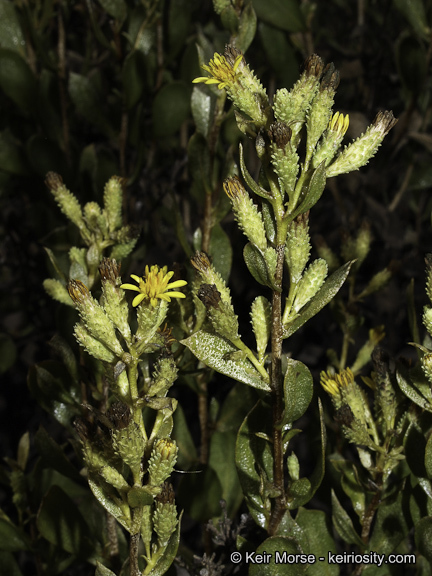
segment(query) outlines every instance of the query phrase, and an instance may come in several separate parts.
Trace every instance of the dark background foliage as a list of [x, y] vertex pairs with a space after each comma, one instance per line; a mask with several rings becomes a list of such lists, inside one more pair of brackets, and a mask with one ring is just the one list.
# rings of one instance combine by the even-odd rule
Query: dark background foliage
[[[194, 129], [190, 107], [193, 77], [201, 75], [195, 43], [211, 43], [219, 52], [230, 38], [209, 0], [98, 2], [79, 0], [72, 2], [0, 0], [0, 185], [1, 283], [0, 369], [3, 377], [0, 392], [0, 453], [13, 458], [20, 436], [28, 429], [32, 438], [42, 422], [60, 444], [65, 438], [64, 433], [37, 404], [28, 391], [26, 381], [29, 367], [52, 356], [48, 341], [58, 331], [70, 341], [74, 312], [48, 298], [41, 282], [54, 273], [44, 247], [50, 247], [65, 261], [67, 248], [78, 240], [60, 213], [43, 181], [47, 170], [57, 171], [81, 202], [100, 201], [106, 180], [115, 173], [128, 179], [124, 220], [140, 227], [141, 235], [134, 255], [123, 263], [124, 274], [141, 272], [145, 264], [186, 264], [187, 255], [176, 237], [176, 217], [182, 217], [189, 247], [203, 216], [199, 195], [191, 186], [187, 146]], [[393, 277], [385, 289], [357, 304], [364, 321], [350, 350], [349, 364], [373, 327], [384, 323], [387, 336], [382, 344], [391, 356], [414, 355], [406, 343], [413, 338], [408, 320], [406, 291], [413, 278], [417, 317], [424, 303], [424, 254], [431, 250], [431, 149], [430, 2], [309, 0], [256, 0], [257, 33], [245, 57], [271, 95], [282, 86], [290, 87], [297, 78], [303, 60], [314, 51], [327, 62], [333, 61], [342, 76], [334, 108], [350, 115], [349, 139], [358, 137], [381, 109], [392, 109], [399, 121], [374, 159], [362, 170], [331, 181], [311, 216], [311, 238], [322, 235], [337, 254], [346, 234], [355, 234], [362, 223], [368, 221], [373, 237], [372, 249], [357, 277], [358, 292], [367, 284], [371, 276], [392, 262]], [[334, 311], [329, 306], [290, 341], [290, 352], [317, 374], [327, 366], [326, 349], [340, 350], [342, 334], [334, 318]], [[229, 214], [221, 224], [234, 246], [230, 285], [243, 334], [248, 332], [250, 302], [261, 288], [252, 284], [242, 257], [243, 238]], [[223, 158], [230, 146], [236, 160], [239, 135], [231, 122], [225, 123], [219, 155]], [[208, 393], [221, 399], [231, 387], [225, 378], [216, 375]], [[183, 390], [183, 408], [193, 420], [197, 403], [187, 389]], [[10, 512], [9, 491], [5, 487], [0, 503]], [[253, 172], [252, 153], [247, 162]]]

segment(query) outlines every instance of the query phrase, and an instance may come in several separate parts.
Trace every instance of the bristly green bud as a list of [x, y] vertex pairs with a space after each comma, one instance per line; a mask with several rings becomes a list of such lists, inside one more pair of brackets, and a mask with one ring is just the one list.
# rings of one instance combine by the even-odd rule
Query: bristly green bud
[[212, 75], [208, 77], [200, 77], [193, 80], [194, 83], [203, 82], [206, 84], [217, 84], [219, 89], [225, 89], [228, 96], [239, 110], [250, 118], [258, 130], [267, 125], [270, 119], [271, 113], [268, 97], [262, 85], [247, 65], [242, 54], [238, 49], [231, 45], [227, 45], [223, 56], [215, 52], [213, 59], [208, 64], [201, 67]]
[[131, 337], [131, 332], [128, 320], [129, 309], [124, 290], [119, 289], [122, 283], [120, 275], [121, 263], [117, 264], [115, 259], [104, 258], [99, 265], [99, 270], [102, 280], [102, 297], [101, 302], [104, 309], [109, 318], [114, 324], [125, 339], [129, 341]]
[[339, 83], [339, 73], [331, 62], [325, 69], [320, 84], [319, 89], [311, 104], [306, 123], [307, 128], [306, 163], [308, 163], [312, 157], [316, 145], [329, 123], [336, 90]]
[[45, 279], [43, 282], [43, 287], [50, 297], [54, 299], [63, 304], [70, 306], [74, 306], [73, 301], [72, 301], [66, 288], [59, 280], [55, 279]]
[[426, 293], [431, 303], [432, 303], [432, 254], [427, 254], [425, 258], [426, 266]]
[[328, 178], [356, 170], [365, 165], [369, 160], [375, 154], [385, 137], [398, 120], [394, 118], [392, 111], [386, 111], [384, 112], [379, 112], [373, 122], [368, 128], [364, 134], [351, 144], [346, 147], [333, 163], [328, 166], [326, 173]]
[[93, 298], [85, 285], [81, 282], [77, 280], [71, 280], [68, 285], [69, 294], [74, 302], [82, 320], [90, 335], [101, 342], [108, 348], [121, 358], [124, 352], [117, 338], [114, 327], [112, 323], [99, 303]]
[[125, 428], [111, 430], [112, 439], [114, 452], [119, 456], [126, 465], [130, 467], [135, 479], [139, 472], [144, 451], [146, 446], [146, 442], [137, 423], [131, 420]]
[[119, 490], [127, 491], [130, 487], [122, 475], [114, 468], [110, 466], [104, 466], [99, 470], [99, 474], [103, 477], [105, 481], [114, 487]]
[[290, 282], [294, 284], [298, 283], [309, 259], [311, 249], [308, 222], [308, 213], [304, 213], [291, 222], [288, 232], [286, 248], [285, 249], [285, 257], [290, 276]]
[[154, 529], [157, 535], [161, 548], [166, 546], [178, 523], [177, 512], [174, 502], [174, 492], [170, 483], [165, 483], [161, 493], [157, 498], [157, 502], [153, 516], [153, 521]]
[[137, 307], [137, 317], [138, 327], [135, 335], [135, 339], [140, 346], [144, 346], [148, 343], [152, 343], [155, 338], [156, 332], [165, 320], [168, 311], [169, 303], [165, 300], [158, 300], [157, 305], [153, 306], [148, 302], [146, 306], [144, 303]]
[[284, 122], [276, 122], [270, 126], [268, 133], [271, 142], [270, 147], [272, 164], [277, 175], [278, 175], [280, 187], [282, 192], [286, 192], [290, 197], [296, 187], [295, 186], [299, 169], [299, 157], [294, 146], [293, 148], [290, 141], [292, 134], [291, 130]]
[[90, 234], [85, 224], [80, 204], [77, 199], [66, 187], [63, 183], [61, 176], [53, 172], [48, 172], [46, 176], [45, 183], [52, 193], [61, 210], [67, 217], [72, 222], [78, 227], [84, 240], [89, 241], [90, 239]]
[[428, 306], [425, 306], [423, 310], [423, 318], [422, 318], [424, 326], [425, 326], [430, 336], [432, 336], [432, 308]]
[[112, 176], [106, 184], [104, 190], [104, 208], [108, 224], [109, 231], [111, 232], [122, 227], [122, 208], [123, 188], [125, 184], [125, 180], [116, 176]]
[[116, 360], [116, 356], [100, 341], [92, 336], [84, 325], [83, 323], [77, 323], [74, 328], [74, 334], [77, 341], [84, 349], [84, 350], [97, 359], [108, 363], [112, 363]]
[[392, 276], [392, 271], [390, 266], [389, 266], [376, 273], [371, 279], [365, 289], [357, 296], [357, 300], [363, 298], [381, 289], [388, 284]]
[[175, 362], [172, 356], [167, 357], [162, 357], [157, 363], [154, 370], [152, 380], [145, 391], [144, 390], [146, 396], [159, 396], [163, 398], [176, 379], [178, 370]]
[[240, 228], [247, 237], [249, 241], [263, 252], [267, 247], [267, 242], [263, 220], [261, 214], [238, 178], [236, 176], [226, 179], [223, 184], [224, 190], [231, 201], [234, 214]]
[[104, 216], [99, 205], [95, 202], [89, 202], [84, 205], [83, 211], [84, 219], [86, 223], [87, 227], [94, 236], [101, 238], [105, 235], [104, 233], [107, 229]]
[[174, 468], [177, 458], [178, 449], [175, 441], [169, 438], [161, 438], [155, 442], [148, 465], [149, 483], [152, 486], [161, 486], [171, 474]]
[[300, 479], [299, 478], [300, 468], [298, 459], [295, 453], [293, 451], [287, 459], [287, 466], [290, 477], [292, 481], [296, 481]]
[[232, 305], [223, 301], [220, 294], [215, 285], [202, 284], [199, 289], [197, 294], [198, 298], [202, 301], [206, 308], [208, 316], [216, 333], [224, 337], [233, 342], [239, 339], [238, 328], [238, 319], [234, 312]]
[[338, 150], [349, 125], [349, 117], [347, 113], [345, 116], [337, 111], [330, 119], [327, 129], [317, 147], [312, 159], [312, 167], [317, 168], [325, 160], [325, 166], [328, 166]]
[[326, 261], [328, 266], [329, 272], [332, 272], [336, 270], [340, 267], [340, 263], [339, 259], [335, 253], [331, 249], [327, 244], [322, 236], [318, 236], [315, 242], [318, 256]]
[[305, 61], [305, 69], [300, 78], [289, 92], [285, 89], [278, 90], [275, 95], [273, 108], [276, 120], [283, 122], [292, 129], [292, 141], [293, 147], [297, 147], [299, 134], [306, 119], [306, 115], [315, 96], [319, 86], [319, 80], [321, 76], [323, 68], [323, 62], [320, 57], [314, 54]]
[[429, 353], [424, 355], [421, 359], [421, 366], [424, 373], [430, 384], [431, 383], [432, 385], [432, 353]]
[[372, 240], [372, 235], [370, 230], [370, 226], [367, 222], [363, 222], [359, 230], [356, 238], [354, 239], [346, 234], [344, 236], [341, 248], [341, 252], [342, 256], [346, 261], [351, 260], [356, 260], [353, 268], [357, 270], [362, 264], [369, 252]]
[[69, 277], [82, 281], [85, 285], [88, 281], [88, 268], [87, 264], [86, 255], [87, 250], [84, 248], [72, 247], [69, 251], [69, 259], [71, 264], [69, 271]]
[[145, 544], [148, 545], [150, 544], [152, 537], [153, 530], [152, 515], [152, 505], [148, 505], [143, 507], [143, 512], [141, 524], [141, 536]]
[[251, 308], [251, 321], [254, 334], [256, 339], [257, 345], [258, 359], [261, 364], [264, 361], [265, 353], [271, 333], [271, 305], [267, 299], [263, 296], [257, 296], [253, 302]]
[[226, 8], [230, 8], [232, 5], [231, 0], [213, 0], [213, 7], [216, 14], [220, 15]]
[[203, 252], [199, 252], [197, 251], [191, 259], [191, 263], [198, 272], [204, 283], [210, 284], [214, 284], [221, 296], [221, 300], [231, 305], [231, 298], [229, 289], [222, 278], [212, 265], [207, 255]]
[[317, 259], [311, 263], [303, 275], [298, 285], [297, 293], [293, 305], [294, 312], [297, 312], [315, 296], [323, 284], [327, 276], [328, 272], [327, 263], [321, 259]]

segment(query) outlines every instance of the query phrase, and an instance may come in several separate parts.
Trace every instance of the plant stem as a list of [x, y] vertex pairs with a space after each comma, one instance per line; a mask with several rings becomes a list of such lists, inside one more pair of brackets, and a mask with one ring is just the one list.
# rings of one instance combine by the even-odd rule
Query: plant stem
[[[130, 570], [130, 576], [141, 576], [141, 572], [139, 568], [138, 559], [138, 551], [140, 535], [139, 533], [135, 534], [132, 534], [130, 538], [129, 554]], [[135, 510], [143, 510], [139, 508]]]
[[[282, 301], [282, 294], [278, 291], [273, 291], [272, 308], [272, 329], [271, 346], [272, 350], [271, 373], [270, 383], [273, 409], [273, 472], [274, 476], [273, 480], [274, 486], [279, 493], [275, 500], [275, 504], [270, 518], [268, 531], [270, 535], [275, 534], [284, 514], [286, 510], [286, 503], [284, 481], [284, 469], [282, 431], [279, 425], [282, 418], [283, 410], [283, 398], [282, 375], [281, 361], [282, 353], [282, 325], [281, 321]], [[275, 278], [276, 285], [281, 288], [282, 284], [285, 244], [279, 244], [276, 248], [277, 254], [277, 264]]]

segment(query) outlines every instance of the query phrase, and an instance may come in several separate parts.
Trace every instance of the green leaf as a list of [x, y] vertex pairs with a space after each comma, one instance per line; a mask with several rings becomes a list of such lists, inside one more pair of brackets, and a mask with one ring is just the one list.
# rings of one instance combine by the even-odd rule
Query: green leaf
[[331, 301], [340, 289], [347, 277], [354, 261], [350, 261], [342, 266], [331, 275], [325, 282], [319, 291], [304, 307], [301, 311], [299, 316], [288, 326], [284, 332], [283, 337], [287, 338], [293, 334], [302, 326], [315, 315], [327, 304]]
[[[211, 257], [212, 263], [215, 268], [225, 281], [227, 282], [231, 271], [232, 261], [232, 249], [229, 237], [219, 224], [215, 224], [211, 230], [210, 243], [208, 252]], [[198, 227], [194, 234], [194, 246], [195, 250], [201, 251], [202, 247], [202, 229]]]
[[177, 132], [184, 121], [188, 118], [190, 111], [190, 98], [192, 89], [185, 82], [176, 81], [165, 85], [158, 93], [154, 99], [153, 104], [152, 114], [154, 133], [156, 137], [163, 137], [172, 135]]
[[116, 574], [104, 566], [99, 562], [97, 562], [97, 568], [95, 574], [95, 576], [116, 576]]
[[219, 416], [215, 425], [215, 430], [221, 432], [238, 432], [239, 428], [247, 415], [256, 403], [257, 399], [257, 394], [250, 387], [246, 388], [240, 383], [236, 383], [229, 392], [224, 402], [220, 411]]
[[260, 21], [259, 30], [259, 34], [265, 53], [267, 61], [275, 72], [279, 80], [279, 84], [287, 88], [292, 87], [298, 78], [299, 64], [293, 46], [290, 42], [286, 33], [279, 29], [268, 25]]
[[388, 499], [381, 503], [377, 512], [373, 529], [369, 542], [369, 550], [379, 551], [382, 554], [389, 554], [394, 551], [397, 547], [407, 535], [410, 527], [407, 524], [402, 505], [402, 489], [397, 493], [396, 498]]
[[427, 24], [428, 20], [426, 14], [423, 0], [394, 0], [394, 4], [397, 9], [409, 22], [417, 34], [425, 40], [428, 40], [430, 33], [430, 29]]
[[70, 553], [74, 554], [82, 558], [86, 558], [90, 556], [92, 552], [92, 547], [90, 543], [90, 531], [75, 502], [71, 500], [67, 494], [58, 486], [53, 486], [43, 500], [37, 518], [37, 526], [42, 536], [51, 543]]
[[317, 460], [314, 470], [311, 475], [309, 480], [310, 482], [310, 486], [307, 491], [303, 494], [294, 495], [294, 498], [288, 502], [288, 509], [293, 510], [306, 504], [313, 496], [320, 485], [323, 479], [325, 471], [325, 460], [326, 438], [326, 430], [324, 422], [324, 416], [320, 398], [318, 401], [320, 417], [321, 452]]
[[177, 554], [179, 544], [180, 536], [180, 528], [182, 516], [183, 513], [181, 513], [179, 519], [176, 529], [171, 536], [167, 546], [162, 555], [158, 561], [156, 565], [148, 574], [148, 576], [164, 576], [172, 564]]
[[49, 343], [50, 346], [61, 360], [65, 366], [69, 374], [74, 381], [77, 382], [79, 381], [79, 370], [77, 360], [74, 353], [72, 349], [64, 338], [62, 338], [59, 334], [55, 334]]
[[425, 465], [426, 471], [428, 478], [432, 480], [432, 435], [430, 435], [426, 445], [425, 454]]
[[317, 558], [324, 557], [326, 561], [319, 560], [315, 563], [309, 564], [307, 572], [308, 576], [337, 576], [339, 573], [339, 566], [334, 564], [328, 564], [328, 552], [336, 552], [336, 547], [332, 533], [331, 527], [328, 522], [328, 517], [322, 510], [308, 510], [304, 508], [300, 508], [296, 517], [296, 522], [307, 536], [308, 544], [308, 548], [303, 550], [304, 553], [313, 554]]
[[313, 381], [312, 376], [309, 370], [302, 362], [289, 358], [287, 368], [284, 379], [284, 396], [285, 406], [282, 423], [282, 427], [299, 419], [306, 411], [312, 399], [313, 393]]
[[180, 469], [187, 470], [195, 463], [198, 461], [198, 457], [194, 442], [191, 434], [188, 425], [184, 412], [180, 404], [178, 404], [177, 408], [173, 415], [174, 424], [172, 438], [175, 440], [178, 447], [178, 465]]
[[153, 497], [144, 487], [138, 486], [134, 486], [128, 491], [127, 495], [128, 503], [131, 508], [135, 508], [143, 506], [150, 505], [153, 503]]
[[23, 112], [27, 113], [34, 109], [35, 103], [36, 82], [32, 72], [27, 63], [16, 51], [4, 48], [0, 48], [0, 87], [3, 91]]
[[236, 35], [236, 47], [244, 53], [246, 52], [255, 37], [257, 25], [257, 19], [256, 14], [253, 8], [252, 2], [249, 2], [243, 9], [241, 13], [238, 25], [238, 31]]
[[338, 456], [330, 458], [330, 461], [337, 471], [338, 470], [341, 474], [341, 485], [344, 492], [350, 499], [354, 509], [360, 519], [362, 519], [366, 509], [366, 502], [365, 491], [358, 478], [358, 473], [355, 464]]
[[132, 108], [139, 102], [143, 95], [145, 87], [145, 64], [142, 53], [138, 50], [128, 54], [124, 61], [122, 72], [122, 77], [125, 99], [126, 106], [129, 111]]
[[333, 524], [337, 532], [344, 542], [350, 544], [354, 544], [361, 548], [363, 543], [360, 537], [357, 533], [353, 525], [351, 518], [341, 505], [333, 489], [332, 492], [332, 516]]
[[299, 206], [290, 217], [291, 221], [300, 214], [304, 213], [311, 209], [318, 201], [324, 191], [326, 183], [326, 174], [325, 161], [323, 161], [316, 169], [313, 174], [308, 185], [304, 200], [303, 200]]
[[0, 29], [1, 47], [15, 51], [25, 58], [25, 42], [24, 37], [15, 8], [14, 3], [9, 0], [0, 0]]
[[244, 159], [243, 147], [240, 142], [239, 147], [240, 163], [241, 171], [246, 183], [253, 192], [259, 196], [268, 200], [272, 200], [273, 197], [272, 194], [257, 184], [248, 171], [245, 164]]
[[0, 550], [7, 552], [13, 552], [30, 549], [30, 545], [27, 535], [12, 523], [4, 518], [0, 518]]
[[422, 555], [426, 557], [432, 567], [432, 516], [428, 516], [421, 519], [415, 527], [415, 539], [416, 545], [419, 551]]
[[238, 350], [227, 340], [215, 334], [201, 330], [180, 342], [191, 350], [196, 357], [207, 366], [229, 377], [258, 389], [266, 391], [270, 391], [270, 387], [266, 382], [262, 380], [261, 376], [249, 360], [230, 356]]
[[130, 518], [125, 517], [121, 508], [114, 498], [112, 487], [103, 481], [101, 477], [89, 473], [88, 481], [91, 491], [98, 501], [111, 515], [115, 517], [120, 524], [128, 531], [130, 531]]
[[220, 500], [222, 496], [222, 489], [217, 473], [209, 466], [200, 465], [196, 470], [189, 470], [188, 473], [182, 476], [177, 492], [176, 499], [180, 507], [185, 509], [186, 513], [195, 520], [202, 523], [208, 521], [211, 517], [220, 516]]
[[278, 28], [291, 32], [302, 32], [306, 30], [306, 25], [303, 17], [298, 0], [252, 0], [254, 8], [259, 19]]
[[93, 74], [89, 77], [70, 71], [68, 89], [70, 98], [74, 105], [78, 114], [82, 115], [87, 121], [99, 127], [109, 137], [113, 136], [113, 131], [108, 116], [104, 112], [104, 107], [100, 104], [106, 101], [106, 94], [103, 93], [100, 77], [98, 73]]
[[244, 246], [243, 254], [244, 260], [251, 274], [257, 282], [274, 290], [280, 291], [274, 283], [274, 275], [263, 254], [257, 247], [250, 243], [249, 243]]
[[245, 418], [238, 432], [236, 447], [236, 462], [239, 478], [249, 511], [256, 523], [263, 528], [267, 528], [271, 510], [270, 500], [262, 495], [262, 484], [266, 481], [271, 483], [273, 476], [273, 457], [270, 443], [256, 433], [263, 433], [271, 437], [271, 425], [269, 417], [269, 409], [260, 400]]
[[23, 576], [23, 575], [13, 554], [9, 552], [4, 552], [0, 551], [0, 566], [2, 567], [2, 571], [9, 576]]
[[211, 437], [210, 443], [209, 464], [216, 473], [222, 488], [222, 497], [226, 502], [228, 516], [232, 517], [238, 509], [242, 501], [243, 497], [235, 463], [236, 432], [225, 432], [215, 431]]
[[191, 103], [191, 110], [197, 132], [206, 138], [207, 138], [213, 117], [215, 102], [216, 104], [216, 96], [211, 92], [203, 89], [201, 86], [195, 85], [192, 92]]
[[206, 193], [210, 193], [211, 189], [209, 176], [210, 172], [210, 154], [206, 140], [201, 134], [195, 133], [190, 139], [188, 145], [188, 166], [193, 180], [197, 187], [200, 198], [204, 198]]
[[250, 563], [249, 576], [300, 576], [307, 573], [308, 563], [289, 562], [287, 559], [288, 555], [302, 554], [303, 551], [298, 543], [293, 539], [280, 536], [274, 536], [267, 539], [257, 548], [255, 556], [262, 554], [266, 554], [271, 555], [263, 557], [270, 559], [264, 563]]
[[[413, 371], [409, 371], [406, 367], [399, 365], [396, 373], [396, 380], [402, 392], [413, 402], [428, 412], [432, 412], [432, 405], [419, 390], [422, 388], [418, 379], [416, 387], [412, 378]], [[430, 389], [425, 389], [426, 394], [430, 394]]]
[[44, 428], [41, 425], [35, 436], [35, 446], [42, 458], [42, 462], [45, 467], [54, 469], [63, 475], [77, 481], [81, 481], [82, 478], [79, 473], [65, 456], [63, 451], [59, 445], [50, 437]]
[[168, 17], [168, 35], [169, 59], [173, 58], [188, 44], [187, 37], [188, 36], [193, 6], [193, 2], [189, 0], [172, 0], [170, 3]]
[[98, 0], [101, 5], [107, 13], [118, 21], [123, 22], [127, 15], [127, 5], [125, 0]]

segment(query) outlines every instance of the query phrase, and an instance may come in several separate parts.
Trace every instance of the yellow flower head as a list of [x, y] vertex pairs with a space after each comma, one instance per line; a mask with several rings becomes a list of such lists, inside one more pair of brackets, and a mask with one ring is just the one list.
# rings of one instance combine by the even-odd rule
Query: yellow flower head
[[323, 371], [320, 376], [320, 382], [325, 391], [335, 398], [340, 399], [341, 397], [341, 389], [348, 386], [349, 384], [354, 382], [354, 375], [350, 368], [345, 369], [339, 374], [335, 374], [327, 373]]
[[193, 80], [194, 83], [198, 83], [202, 82], [206, 84], [218, 84], [218, 88], [221, 89], [233, 84], [236, 80], [238, 68], [243, 57], [242, 54], [239, 54], [232, 65], [228, 61], [225, 56], [215, 53], [213, 58], [208, 65], [202, 65], [203, 69], [212, 75], [209, 77], [198, 77]]
[[335, 132], [339, 135], [344, 136], [349, 126], [349, 116], [347, 113], [344, 118], [344, 115], [338, 112], [337, 111], [330, 119], [328, 127], [330, 131], [331, 130]]
[[146, 265], [144, 277], [139, 277], [135, 275], [130, 275], [138, 284], [138, 286], [130, 284], [121, 284], [121, 288], [136, 291], [140, 293], [133, 300], [132, 304], [135, 308], [145, 299], [149, 300], [151, 305], [155, 307], [159, 299], [170, 302], [172, 298], [186, 298], [183, 293], [176, 291], [168, 292], [169, 289], [183, 287], [188, 283], [183, 280], [178, 280], [170, 283], [169, 281], [175, 273], [173, 271], [167, 272], [166, 266], [161, 269], [155, 264], [150, 269]]

